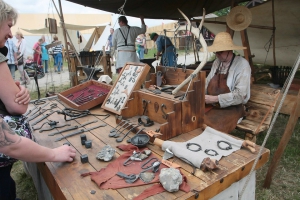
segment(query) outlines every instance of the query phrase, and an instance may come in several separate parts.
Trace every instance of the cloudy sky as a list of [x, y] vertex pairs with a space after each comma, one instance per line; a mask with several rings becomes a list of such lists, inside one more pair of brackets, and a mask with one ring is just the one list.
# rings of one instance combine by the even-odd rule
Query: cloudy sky
[[[3, 0], [13, 6], [15, 8], [16, 8], [19, 13], [50, 13], [48, 14], [56, 13], [56, 11], [52, 3], [52, 0]], [[109, 13], [107, 12], [87, 7], [82, 6], [74, 3], [69, 2], [65, 0], [61, 0], [62, 5], [63, 13], [67, 13], [72, 14], [70, 13], [87, 14], [96, 14]], [[169, 20], [155, 20], [145, 19], [145, 22], [148, 27], [159, 25], [163, 23], [169, 23], [173, 21]], [[129, 24], [131, 25], [135, 25], [139, 26], [140, 24], [140, 19], [136, 18], [128, 17]], [[112, 20], [112, 24], [114, 24], [115, 23], [118, 16], [117, 14], [114, 14]], [[58, 0], [54, 0], [54, 1], [58, 8]], [[125, 13], [126, 11], [126, 6], [125, 8]], [[118, 28], [117, 26], [114, 28]]]

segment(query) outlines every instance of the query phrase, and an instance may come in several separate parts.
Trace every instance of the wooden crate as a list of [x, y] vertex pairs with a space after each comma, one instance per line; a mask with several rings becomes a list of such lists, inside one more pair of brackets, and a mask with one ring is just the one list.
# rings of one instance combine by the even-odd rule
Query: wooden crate
[[[58, 94], [58, 98], [69, 106], [75, 109], [82, 110], [86, 110], [96, 106], [104, 102], [104, 100], [111, 89], [112, 86], [104, 83], [98, 82], [94, 80], [91, 80], [71, 88], [62, 92]], [[105, 93], [101, 96], [97, 97], [96, 93], [96, 98], [80, 105], [73, 102], [72, 100], [74, 100], [82, 91], [84, 95], [85, 94], [89, 94], [88, 89], [84, 88], [89, 88], [93, 90], [97, 90], [97, 88], [101, 91]], [[73, 97], [69, 97], [72, 95], [73, 93]]]

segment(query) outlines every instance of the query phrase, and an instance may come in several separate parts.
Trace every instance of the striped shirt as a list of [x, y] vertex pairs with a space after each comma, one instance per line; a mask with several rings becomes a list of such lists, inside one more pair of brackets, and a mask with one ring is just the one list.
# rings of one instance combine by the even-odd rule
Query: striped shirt
[[8, 59], [7, 64], [15, 64], [15, 58], [14, 53], [18, 53], [16, 52], [18, 51], [16, 46], [13, 42], [12, 39], [9, 38], [5, 43], [5, 45], [8, 49], [7, 59]]
[[63, 45], [61, 44], [58, 45], [52, 48], [53, 55], [54, 54], [62, 53]]

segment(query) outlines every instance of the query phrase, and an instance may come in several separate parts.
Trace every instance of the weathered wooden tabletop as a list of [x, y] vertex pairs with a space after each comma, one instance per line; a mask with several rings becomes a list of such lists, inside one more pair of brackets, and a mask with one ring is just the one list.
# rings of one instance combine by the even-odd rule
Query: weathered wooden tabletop
[[[91, 115], [71, 121], [65, 122], [63, 115], [55, 113], [36, 125], [37, 127], [48, 120], [52, 120], [59, 121], [59, 125], [67, 123], [75, 125], [98, 119], [98, 123], [87, 125], [86, 129], [106, 122], [107, 126], [92, 130], [85, 133], [88, 139], [92, 140], [92, 149], [86, 149], [81, 143], [79, 135], [67, 138], [55, 143], [55, 139], [69, 133], [74, 132], [74, 130], [53, 136], [48, 136], [48, 134], [57, 130], [48, 131], [40, 133], [37, 129], [33, 134], [38, 144], [53, 148], [63, 145], [67, 140], [77, 150], [76, 159], [71, 163], [55, 163], [51, 162], [43, 163], [39, 163], [38, 166], [54, 198], [59, 200], [66, 199], [131, 199], [141, 193], [152, 185], [133, 187], [115, 190], [100, 190], [90, 177], [81, 177], [81, 173], [98, 171], [106, 166], [110, 163], [97, 160], [96, 155], [104, 146], [108, 144], [114, 147], [120, 144], [116, 142], [115, 138], [111, 138], [107, 135], [111, 129], [116, 126], [115, 116], [112, 114], [106, 120], [101, 120], [105, 117]], [[249, 174], [257, 154], [252, 154], [249, 150], [241, 149], [220, 160], [218, 169], [211, 172], [203, 172], [197, 168], [195, 175], [191, 175], [192, 167], [178, 159], [174, 162], [181, 166], [182, 173], [187, 177], [190, 188], [201, 192], [198, 199], [208, 199], [216, 195], [227, 188], [233, 183], [238, 181]], [[194, 199], [195, 192], [185, 193], [181, 191], [173, 193], [164, 192], [148, 198], [157, 200], [174, 199]], [[196, 130], [183, 134], [172, 139], [172, 141], [176, 141], [181, 142], [186, 141], [202, 133], [201, 128]], [[264, 149], [256, 168], [259, 168], [267, 162], [269, 158], [269, 149]], [[158, 157], [162, 158], [163, 152], [158, 146], [148, 144], [148, 148], [152, 150]], [[64, 109], [63, 104], [54, 99], [49, 99], [50, 103], [45, 108], [49, 108], [51, 103], [56, 103], [59, 107], [52, 110], [59, 110]], [[90, 110], [93, 114], [105, 114], [108, 113], [99, 106]], [[87, 154], [89, 158], [89, 163], [82, 164], [79, 157], [84, 154]], [[116, 151], [115, 158], [124, 153], [116, 147]], [[91, 190], [96, 190], [95, 194], [90, 193]], [[33, 105], [31, 103], [28, 109], [32, 109]], [[127, 144], [125, 139], [122, 144]], [[257, 146], [257, 152], [259, 151], [259, 146]], [[130, 138], [135, 134], [131, 133]], [[67, 127], [57, 129], [60, 130]]]

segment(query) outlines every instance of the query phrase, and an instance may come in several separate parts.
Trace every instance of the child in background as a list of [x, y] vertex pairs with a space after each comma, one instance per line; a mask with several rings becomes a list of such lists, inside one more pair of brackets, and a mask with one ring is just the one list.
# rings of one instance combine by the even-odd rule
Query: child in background
[[33, 57], [31, 56], [27, 56], [27, 58], [25, 62], [28, 63], [32, 63], [33, 61]]

